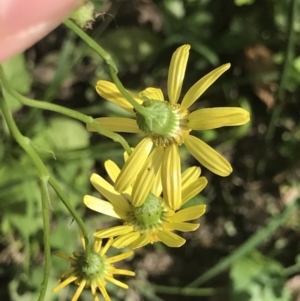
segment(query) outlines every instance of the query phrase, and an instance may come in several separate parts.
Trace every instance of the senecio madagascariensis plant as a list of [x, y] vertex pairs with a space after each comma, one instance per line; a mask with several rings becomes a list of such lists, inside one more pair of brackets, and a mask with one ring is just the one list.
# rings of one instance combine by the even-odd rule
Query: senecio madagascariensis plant
[[[98, 118], [97, 122], [114, 132], [145, 133], [146, 137], [138, 144], [116, 180], [115, 187], [117, 191], [123, 192], [132, 184], [136, 176], [145, 167], [144, 163], [154, 148], [162, 148], [164, 153], [160, 160], [164, 196], [171, 209], [176, 210], [180, 208], [182, 204], [181, 195], [181, 166], [178, 146], [184, 144], [192, 155], [204, 166], [214, 173], [221, 176], [227, 176], [233, 171], [230, 163], [221, 155], [200, 139], [190, 134], [194, 130], [203, 130], [214, 129], [225, 126], [237, 126], [247, 123], [250, 118], [249, 112], [241, 108], [229, 107], [210, 108], [198, 109], [190, 113], [189, 109], [200, 96], [230, 67], [229, 62], [215, 69], [196, 82], [187, 92], [179, 103], [189, 53], [190, 45], [183, 45], [174, 52], [171, 61], [168, 74], [168, 102], [165, 98], [161, 89], [151, 87], [144, 90], [138, 94], [130, 93], [132, 100], [126, 99], [112, 82], [101, 80], [97, 82], [96, 89], [100, 96], [116, 104], [132, 114], [134, 118], [126, 118], [110, 117]], [[93, 127], [88, 127], [89, 131], [94, 131]]]
[[113, 238], [110, 238], [104, 246], [102, 246], [102, 239], [96, 238], [93, 246], [87, 253], [85, 242], [81, 236], [84, 250], [83, 252], [73, 252], [73, 258], [63, 253], [56, 253], [56, 256], [60, 257], [69, 261], [71, 265], [71, 268], [62, 274], [60, 278], [62, 282], [54, 288], [52, 292], [57, 292], [71, 283], [75, 283], [78, 287], [71, 300], [72, 301], [77, 301], [84, 288], [90, 288], [94, 301], [98, 301], [100, 300], [97, 295], [97, 289], [99, 290], [105, 301], [111, 301], [106, 289], [106, 283], [109, 282], [128, 290], [128, 285], [114, 278], [114, 275], [122, 275], [133, 276], [136, 274], [132, 271], [116, 268], [112, 265], [133, 255], [133, 251], [129, 251], [115, 256], [109, 257], [106, 254], [113, 243]]
[[[199, 227], [199, 223], [192, 223], [187, 221], [195, 220], [205, 213], [206, 205], [197, 205], [174, 211], [166, 204], [161, 196], [162, 192], [160, 173], [150, 175], [151, 180], [147, 183], [135, 181], [134, 185], [121, 194], [116, 191], [114, 187], [98, 174], [92, 174], [91, 179], [92, 184], [108, 201], [89, 195], [84, 196], [84, 202], [87, 207], [93, 210], [122, 220], [124, 225], [99, 230], [94, 233], [94, 237], [103, 238], [116, 237], [112, 245], [117, 248], [122, 248], [128, 246], [135, 248], [141, 247], [149, 243], [153, 243], [160, 241], [170, 247], [180, 247], [185, 243], [185, 239], [173, 232], [180, 231], [185, 232], [194, 231]], [[203, 190], [207, 183], [206, 177], [200, 177], [200, 167], [189, 167], [182, 175], [182, 204], [186, 203], [193, 197]], [[105, 167], [113, 183], [121, 171], [112, 160], [105, 161]], [[140, 200], [140, 195], [144, 195], [144, 200]], [[155, 149], [151, 156], [155, 156]], [[150, 191], [147, 186], [151, 187]]]

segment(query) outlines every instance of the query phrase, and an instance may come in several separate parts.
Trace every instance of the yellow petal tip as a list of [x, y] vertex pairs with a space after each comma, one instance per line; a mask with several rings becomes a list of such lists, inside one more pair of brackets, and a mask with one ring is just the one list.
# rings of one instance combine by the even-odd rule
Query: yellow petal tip
[[226, 68], [227, 71], [231, 66], [231, 63], [226, 63], [225, 65], [224, 63], [224, 68], [226, 65], [227, 70]]

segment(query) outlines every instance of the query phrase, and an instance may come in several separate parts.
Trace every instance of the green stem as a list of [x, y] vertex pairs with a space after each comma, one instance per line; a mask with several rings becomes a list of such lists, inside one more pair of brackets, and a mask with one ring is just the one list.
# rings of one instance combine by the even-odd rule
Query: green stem
[[300, 272], [300, 263], [296, 263], [295, 265], [288, 267], [284, 269], [282, 274], [283, 274], [284, 277], [288, 277], [292, 275]]
[[109, 11], [104, 14], [105, 18], [104, 17], [99, 27], [94, 30], [92, 35], [94, 39], [96, 39], [97, 40], [104, 32], [112, 21], [114, 21], [117, 28], [117, 24], [115, 20], [115, 17], [120, 8], [124, 3], [121, 1], [112, 1], [111, 4]]
[[38, 299], [38, 301], [42, 301], [44, 300], [47, 289], [47, 287], [49, 280], [51, 264], [51, 257], [50, 234], [49, 211], [50, 198], [48, 190], [48, 183], [49, 177], [42, 177], [40, 178], [41, 186], [41, 191], [42, 211], [44, 235], [44, 248], [45, 258], [44, 275], [40, 290], [40, 295]]
[[[44, 95], [42, 99], [46, 100], [50, 100], [56, 94], [62, 83], [70, 74], [75, 65], [77, 65], [82, 59], [86, 53], [89, 48], [87, 44], [83, 43], [78, 47], [75, 42], [75, 37], [77, 38], [76, 34], [72, 31], [69, 31], [69, 34], [63, 44], [59, 55], [58, 60], [56, 71], [54, 77], [52, 81], [47, 88]], [[93, 30], [92, 37], [94, 40], [98, 40], [102, 34], [112, 21], [115, 21], [115, 16], [123, 3], [120, 1], [116, 1], [111, 4], [109, 11], [105, 13], [105, 17], [99, 25]]]
[[116, 73], [118, 72], [117, 68], [114, 62], [109, 54], [98, 44], [91, 38], [79, 27], [72, 21], [70, 19], [66, 19], [64, 22], [65, 27], [66, 26], [78, 35], [86, 44], [100, 55], [106, 63], [106, 64], [111, 66]]
[[273, 138], [275, 130], [275, 122], [279, 116], [282, 109], [285, 96], [285, 87], [289, 66], [293, 56], [293, 49], [295, 42], [295, 36], [294, 25], [295, 19], [298, 13], [297, 6], [299, 0], [292, 0], [290, 3], [289, 12], [288, 35], [287, 40], [288, 42], [286, 47], [285, 56], [284, 62], [282, 67], [282, 71], [277, 94], [277, 98], [278, 102], [273, 111], [265, 138], [267, 143]]
[[39, 173], [42, 184], [42, 207], [43, 217], [44, 233], [45, 255], [45, 263], [44, 274], [39, 297], [38, 301], [44, 300], [49, 280], [50, 268], [50, 251], [49, 228], [48, 205], [50, 201], [47, 189], [47, 184], [49, 177], [48, 171], [47, 170], [40, 158], [30, 144], [30, 139], [29, 139], [21, 134], [14, 121], [9, 110], [6, 102], [4, 96], [0, 100], [0, 108], [2, 112], [3, 116], [12, 135], [17, 142], [25, 151], [31, 159], [35, 165]]
[[3, 95], [3, 96], [2, 100], [0, 97], [0, 107], [2, 111], [4, 118], [11, 133], [14, 138], [20, 146], [21, 146], [31, 159], [36, 167], [38, 171], [41, 178], [45, 178], [49, 177], [48, 171], [47, 170], [42, 161], [31, 145], [31, 143], [30, 139], [22, 135], [14, 121]]
[[186, 288], [174, 287], [159, 285], [152, 285], [151, 288], [157, 293], [170, 294], [174, 295], [195, 296], [211, 296], [222, 293], [224, 293], [229, 290], [225, 288]]
[[106, 129], [96, 122], [96, 120], [91, 117], [71, 109], [65, 108], [61, 106], [54, 104], [42, 101], [43, 100], [36, 100], [30, 99], [20, 94], [14, 90], [11, 86], [9, 82], [6, 78], [2, 68], [0, 65], [0, 80], [3, 86], [9, 94], [15, 98], [23, 104], [28, 106], [51, 111], [59, 113], [65, 115], [83, 122], [91, 126], [101, 134], [111, 139], [116, 142], [120, 143], [127, 153], [129, 154], [131, 153], [131, 149], [126, 140], [122, 136], [110, 131]]
[[[285, 52], [284, 61], [283, 65], [276, 99], [277, 101], [272, 112], [271, 118], [269, 122], [265, 136], [265, 144], [268, 145], [273, 138], [275, 133], [276, 126], [276, 122], [280, 116], [282, 110], [284, 106], [285, 90], [285, 86], [287, 78], [288, 72], [292, 58], [293, 58], [295, 41], [296, 41], [295, 36], [294, 25], [296, 17], [298, 13], [297, 4], [298, 6], [298, 0], [291, 0], [290, 3], [288, 15], [289, 16], [287, 44]], [[266, 160], [260, 160], [257, 165], [257, 170], [258, 174], [263, 174], [266, 166]]]
[[[15, 123], [10, 111], [5, 100], [4, 95], [3, 98], [0, 98], [0, 107], [2, 111], [5, 120], [12, 135], [19, 145], [22, 147], [32, 160], [38, 171], [42, 182], [46, 179], [61, 198], [63, 202], [66, 207], [70, 212], [77, 223], [83, 235], [85, 242], [88, 247], [89, 243], [89, 239], [83, 222], [77, 212], [73, 207], [53, 177], [49, 173], [46, 167], [35, 150], [31, 144], [31, 140], [21, 134], [16, 124]], [[0, 70], [0, 79], [2, 79], [1, 74], [1, 67]]]
[[138, 113], [139, 112], [142, 116], [145, 111], [145, 108], [140, 105], [123, 86], [117, 75], [118, 70], [110, 55], [98, 44], [73, 22], [68, 19], [64, 21], [65, 25], [74, 32], [88, 45], [98, 54], [101, 56], [108, 66], [110, 75], [111, 75], [113, 81], [121, 93], [135, 109]]
[[187, 287], [195, 287], [200, 285], [211, 279], [220, 273], [227, 269], [235, 262], [250, 252], [257, 247], [264, 241], [267, 239], [281, 226], [296, 212], [300, 205], [300, 198], [291, 204], [286, 207], [283, 212], [276, 216], [272, 218], [267, 226], [251, 237], [236, 250], [233, 254], [222, 260], [213, 267], [189, 284]]
[[[75, 209], [74, 208], [69, 201], [68, 198], [55, 180], [51, 177], [49, 178], [49, 182], [52, 187], [58, 195], [66, 207], [70, 212], [76, 221], [81, 231], [85, 241], [86, 246], [89, 246], [89, 238], [86, 231], [85, 226], [82, 220]], [[90, 248], [86, 248], [86, 252], [88, 253], [90, 252]]]

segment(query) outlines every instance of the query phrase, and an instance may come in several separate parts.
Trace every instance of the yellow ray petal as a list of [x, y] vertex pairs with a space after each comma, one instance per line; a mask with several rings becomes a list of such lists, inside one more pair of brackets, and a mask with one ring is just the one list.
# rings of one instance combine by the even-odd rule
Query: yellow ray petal
[[171, 229], [169, 230], [175, 230], [183, 232], [187, 232], [194, 231], [199, 228], [200, 224], [196, 223], [185, 223], [181, 222], [183, 223], [171, 223], [167, 226]]
[[[100, 249], [100, 252], [98, 252], [99, 255], [104, 256], [111, 246], [113, 242], [114, 238], [112, 237], [109, 238], [109, 239], [103, 247], [103, 248]], [[100, 238], [96, 237], [95, 232], [94, 235], [95, 237], [99, 239]], [[116, 228], [118, 227], [113, 227]], [[103, 231], [105, 231], [104, 229]], [[124, 228], [123, 229], [124, 231]]]
[[127, 251], [129, 252], [122, 253], [115, 256], [110, 257], [106, 259], [108, 261], [106, 262], [113, 263], [118, 262], [123, 260], [133, 255], [135, 253], [132, 251]]
[[76, 279], [77, 281], [78, 276], [71, 276], [69, 277], [62, 282], [58, 284], [55, 288], [53, 288], [52, 292], [56, 292], [67, 286], [69, 284], [75, 281]]
[[194, 167], [190, 167], [183, 172], [182, 175], [182, 180], [181, 178], [182, 186], [182, 190], [184, 189], [193, 182], [198, 179], [201, 173], [201, 171], [200, 167], [192, 166]]
[[149, 99], [154, 100], [164, 101], [164, 98], [163, 93], [161, 89], [153, 88], [154, 87], [150, 87], [139, 93], [140, 98], [141, 97], [145, 97]]
[[95, 283], [91, 283], [91, 292], [93, 296], [94, 301], [99, 301], [99, 299], [97, 295], [97, 287], [98, 287]]
[[187, 148], [192, 155], [204, 166], [212, 172], [220, 176], [228, 176], [232, 172], [232, 168], [229, 162], [225, 158], [204, 142], [198, 138], [191, 135], [185, 136], [184, 142]]
[[182, 204], [181, 195], [181, 167], [178, 146], [174, 144], [172, 144], [166, 148], [161, 170], [162, 183], [164, 196], [164, 200], [171, 209], [176, 210], [180, 208]]
[[135, 180], [137, 175], [140, 171], [144, 164], [151, 151], [153, 145], [153, 141], [149, 138], [144, 138], [137, 146], [133, 151], [129, 157], [121, 171], [121, 172], [116, 180], [115, 185], [115, 189], [120, 192], [125, 191]]
[[158, 238], [166, 245], [170, 247], [178, 247], [182, 246], [185, 242], [186, 240], [181, 237], [178, 235], [174, 233], [167, 231], [159, 231], [157, 234]]
[[185, 95], [182, 101], [181, 106], [184, 108], [188, 108], [206, 91], [222, 74], [230, 68], [230, 64], [228, 63], [227, 63], [215, 69], [203, 77], [192, 86]]
[[124, 275], [131, 276], [135, 276], [135, 272], [127, 270], [122, 269], [118, 269], [114, 268], [112, 270], [113, 274]]
[[134, 206], [138, 207], [142, 205], [145, 201], [150, 191], [152, 191], [153, 183], [155, 183], [155, 179], [157, 174], [160, 169], [161, 164], [164, 154], [163, 148], [154, 148], [150, 155], [147, 159], [142, 169], [138, 175], [132, 189], [131, 201]]
[[[127, 152], [125, 150], [123, 154], [124, 162], [126, 162], [128, 160], [129, 156]], [[134, 149], [135, 148], [131, 148], [131, 153]]]
[[[126, 118], [118, 117], [102, 117], [100, 118], [96, 118], [95, 121], [102, 126], [107, 129], [114, 132], [139, 133], [143, 133], [138, 127], [138, 126], [135, 119]], [[93, 132], [97, 131], [89, 124], [87, 124], [87, 130]]]
[[120, 219], [125, 219], [126, 217], [126, 212], [123, 211], [118, 208], [114, 207], [111, 203], [89, 195], [85, 195], [83, 201], [86, 206], [90, 209], [103, 214]]
[[155, 177], [155, 179], [152, 186], [151, 191], [155, 196], [161, 196], [163, 187], [162, 189], [161, 174], [161, 168], [160, 168], [157, 173]]
[[136, 241], [135, 241], [129, 246], [133, 249], [142, 247], [148, 244], [149, 242], [150, 244], [151, 239], [150, 235], [147, 233], [142, 234]]
[[[99, 80], [96, 85], [96, 90], [100, 96], [114, 103], [120, 107], [131, 113], [135, 115], [132, 105], [125, 99], [118, 89], [113, 83], [103, 80]], [[138, 96], [134, 94], [129, 92], [134, 99], [140, 104], [144, 101], [138, 97]]]
[[207, 179], [204, 177], [200, 177], [189, 185], [185, 187], [182, 191], [182, 204], [184, 204], [195, 196], [199, 193], [206, 187], [207, 183]]
[[200, 109], [190, 113], [188, 117], [189, 121], [188, 126], [194, 130], [205, 130], [219, 128], [225, 126], [235, 126], [242, 125], [246, 123], [250, 120], [250, 116], [249, 112], [241, 108], [233, 108], [227, 107], [221, 108], [212, 108]]
[[106, 171], [113, 183], [115, 183], [116, 179], [118, 176], [120, 172], [120, 168], [118, 166], [114, 161], [110, 160], [106, 160], [104, 163], [104, 164]]
[[141, 236], [139, 232], [132, 232], [127, 234], [122, 235], [115, 239], [112, 245], [113, 247], [118, 248], [123, 248], [130, 245], [132, 243]]
[[[55, 252], [55, 256], [62, 258], [71, 262], [75, 261], [74, 260], [73, 257], [71, 257], [63, 253], [59, 252]], [[84, 249], [85, 251], [85, 247], [84, 245]]]
[[[112, 180], [114, 184], [116, 180], [121, 171], [119, 167], [118, 167], [116, 163], [111, 160], [108, 160], [104, 162], [105, 168], [111, 180]], [[122, 196], [127, 196], [129, 200], [132, 192], [132, 188], [131, 186], [122, 193]], [[125, 153], [127, 154], [126, 151]]]
[[129, 226], [123, 225], [121, 226], [117, 226], [102, 230], [99, 230], [94, 233], [94, 236], [98, 238], [106, 238], [115, 237], [121, 235], [123, 235], [129, 233], [133, 231], [133, 226]]
[[203, 215], [205, 213], [206, 205], [199, 205], [195, 206], [192, 206], [188, 208], [183, 209], [177, 212], [171, 217], [170, 218], [171, 223], [176, 223], [188, 221], [196, 219]]
[[168, 93], [169, 101], [172, 105], [177, 103], [180, 96], [184, 77], [185, 75], [186, 67], [189, 54], [190, 45], [184, 45], [180, 47], [173, 53], [171, 60], [169, 69], [168, 74]]
[[107, 281], [109, 281], [114, 284], [125, 289], [128, 289], [129, 287], [128, 285], [110, 276], [105, 275], [104, 278]]
[[118, 193], [111, 184], [110, 184], [100, 176], [94, 173], [93, 172], [90, 179], [93, 186], [106, 198], [107, 198], [114, 208], [118, 208], [125, 213], [129, 211], [130, 210], [130, 206], [127, 201], [123, 198], [123, 196]]
[[108, 294], [106, 289], [102, 283], [104, 281], [98, 281], [97, 284], [102, 296], [103, 297], [105, 301], [111, 301], [111, 300]]
[[86, 280], [82, 280], [75, 293], [71, 300], [72, 301], [77, 301], [83, 290], [86, 284]]
[[97, 238], [96, 237], [94, 241], [93, 250], [94, 252], [99, 253], [101, 249], [102, 245], [102, 239]]

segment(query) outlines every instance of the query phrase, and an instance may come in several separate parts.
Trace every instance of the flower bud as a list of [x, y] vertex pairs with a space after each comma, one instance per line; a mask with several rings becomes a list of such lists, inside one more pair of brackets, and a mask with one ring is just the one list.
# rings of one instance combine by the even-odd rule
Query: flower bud
[[95, 19], [94, 4], [91, 2], [84, 2], [86, 3], [81, 6], [70, 15], [70, 17], [76, 24], [82, 28], [86, 29], [87, 28], [92, 28], [92, 24], [94, 23]]

